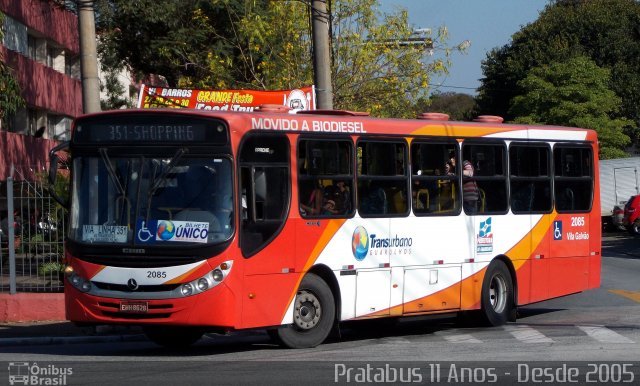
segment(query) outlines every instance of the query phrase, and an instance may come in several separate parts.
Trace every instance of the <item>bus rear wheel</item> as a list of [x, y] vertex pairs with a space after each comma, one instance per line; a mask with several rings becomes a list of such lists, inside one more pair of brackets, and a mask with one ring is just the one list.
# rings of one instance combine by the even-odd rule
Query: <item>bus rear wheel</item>
[[169, 348], [185, 348], [193, 344], [199, 340], [205, 332], [202, 329], [194, 327], [161, 326], [144, 326], [143, 330], [148, 339], [161, 346]]
[[481, 311], [484, 323], [491, 326], [499, 326], [504, 324], [511, 319], [514, 311], [514, 290], [511, 275], [505, 263], [499, 260], [495, 260], [489, 266], [487, 270], [483, 281], [482, 290]]
[[332, 293], [326, 282], [318, 276], [310, 272], [303, 278], [294, 301], [293, 319], [294, 323], [290, 325], [282, 327], [276, 330], [277, 337], [284, 346], [291, 348], [309, 348], [314, 347], [322, 343], [330, 333], [334, 323], [335, 317], [335, 301]]

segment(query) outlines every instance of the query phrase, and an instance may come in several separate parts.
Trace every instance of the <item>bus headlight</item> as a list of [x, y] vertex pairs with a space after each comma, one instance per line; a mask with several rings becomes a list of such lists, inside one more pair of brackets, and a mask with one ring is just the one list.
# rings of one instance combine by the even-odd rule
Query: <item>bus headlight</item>
[[192, 294], [193, 292], [193, 286], [190, 284], [192, 283], [187, 283], [183, 285], [182, 284], [181, 291], [184, 296], [188, 296]]
[[91, 290], [92, 286], [90, 281], [84, 281], [81, 285], [80, 287], [81, 291], [85, 292], [89, 292]]
[[205, 278], [200, 278], [197, 283], [197, 288], [201, 291], [206, 291], [209, 287], [209, 283], [207, 279]]
[[180, 288], [180, 294], [185, 297], [201, 293], [213, 288], [222, 282], [229, 274], [232, 266], [233, 261], [225, 261], [214, 269], [203, 276], [192, 281], [181, 285]]
[[88, 292], [92, 289], [92, 285], [90, 281], [82, 277], [72, 270], [65, 270], [68, 279], [72, 286], [82, 292]]
[[224, 276], [221, 270], [220, 269], [216, 269], [212, 271], [212, 274], [213, 280], [217, 282], [221, 282], [223, 280]]

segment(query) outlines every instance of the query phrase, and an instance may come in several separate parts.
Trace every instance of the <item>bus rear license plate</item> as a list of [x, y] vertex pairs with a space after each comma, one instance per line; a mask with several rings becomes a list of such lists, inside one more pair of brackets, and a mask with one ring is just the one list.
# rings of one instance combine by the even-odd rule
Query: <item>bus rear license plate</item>
[[146, 302], [121, 302], [120, 305], [120, 312], [127, 313], [147, 313], [148, 311], [148, 303]]

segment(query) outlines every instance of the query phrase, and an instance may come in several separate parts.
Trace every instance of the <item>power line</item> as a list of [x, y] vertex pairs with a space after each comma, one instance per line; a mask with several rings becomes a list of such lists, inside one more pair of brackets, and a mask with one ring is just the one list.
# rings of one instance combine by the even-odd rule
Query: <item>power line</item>
[[457, 86], [452, 86], [440, 84], [437, 84], [433, 85], [433, 84], [431, 85], [435, 88], [441, 88], [439, 87], [445, 88], [462, 89], [473, 90], [477, 90], [477, 87], [473, 87]]

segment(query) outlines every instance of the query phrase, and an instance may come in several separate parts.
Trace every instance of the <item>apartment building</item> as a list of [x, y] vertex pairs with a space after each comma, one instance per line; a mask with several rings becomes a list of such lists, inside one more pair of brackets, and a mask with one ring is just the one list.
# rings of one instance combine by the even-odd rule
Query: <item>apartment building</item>
[[48, 149], [54, 146], [57, 141], [68, 139], [72, 119], [82, 113], [82, 91], [81, 87], [78, 24], [77, 16], [66, 8], [64, 1], [42, 0], [0, 0], [0, 10], [4, 15], [3, 27], [4, 38], [0, 45], [4, 62], [12, 68], [19, 83], [26, 106], [12, 116], [0, 122], [0, 181], [4, 181], [11, 171], [11, 166], [27, 180], [35, 170], [45, 169]]
[[68, 137], [71, 120], [82, 112], [78, 26], [77, 16], [65, 8], [63, 1], [31, 0], [0, 0], [0, 11], [4, 13], [4, 40], [1, 47], [5, 61], [15, 70], [27, 107], [3, 124], [2, 130], [51, 139], [64, 139]]

